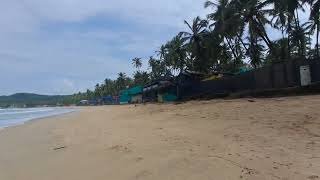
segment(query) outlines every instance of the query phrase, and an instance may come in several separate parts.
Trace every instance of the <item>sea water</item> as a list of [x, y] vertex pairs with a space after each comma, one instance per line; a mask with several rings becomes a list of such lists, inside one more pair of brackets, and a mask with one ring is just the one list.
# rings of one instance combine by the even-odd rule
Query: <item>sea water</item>
[[0, 109], [0, 129], [2, 128], [19, 125], [23, 124], [28, 121], [35, 119], [43, 118], [53, 116], [59, 115], [76, 111], [78, 109], [74, 108], [66, 108], [45, 107], [41, 108], [18, 108]]

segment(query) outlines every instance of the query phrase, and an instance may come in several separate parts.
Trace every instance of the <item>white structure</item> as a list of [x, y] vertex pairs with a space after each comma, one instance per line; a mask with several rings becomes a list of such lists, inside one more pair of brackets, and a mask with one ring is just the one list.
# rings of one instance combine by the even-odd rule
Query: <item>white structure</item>
[[300, 74], [301, 86], [307, 86], [311, 85], [311, 77], [310, 66], [308, 65], [304, 66], [301, 66], [300, 69]]

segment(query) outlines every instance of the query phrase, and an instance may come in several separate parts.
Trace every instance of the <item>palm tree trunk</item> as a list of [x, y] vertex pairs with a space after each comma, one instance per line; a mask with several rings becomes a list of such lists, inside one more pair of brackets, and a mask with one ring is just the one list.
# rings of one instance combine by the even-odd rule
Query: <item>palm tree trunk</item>
[[317, 25], [317, 29], [316, 42], [316, 49], [317, 53], [316, 51], [317, 58], [319, 61], [319, 36], [320, 32], [318, 31], [320, 31], [320, 27], [318, 26], [320, 26], [320, 22], [318, 21]]
[[228, 45], [232, 52], [234, 56], [234, 73], [236, 68], [236, 63], [237, 55], [231, 45], [230, 41], [229, 41], [227, 37], [226, 40], [228, 44]]
[[257, 29], [258, 31], [257, 32], [259, 35], [263, 40], [266, 44], [270, 50], [273, 55], [274, 49], [272, 43], [272, 42], [265, 31], [261, 30], [265, 28], [264, 27], [258, 18], [258, 22], [257, 22], [253, 20], [253, 21], [258, 28]]
[[[281, 43], [281, 59], [282, 61], [286, 61], [287, 60], [286, 57], [287, 55], [285, 51], [285, 42], [283, 41]], [[285, 37], [284, 30], [285, 32], [283, 25], [281, 28], [282, 36], [282, 38], [284, 41]]]
[[291, 52], [290, 37], [291, 30], [292, 26], [291, 28], [291, 23], [292, 22], [288, 21], [288, 31], [287, 29], [288, 33], [288, 39], [287, 37], [288, 41], [287, 39], [288, 43], [287, 41], [288, 45], [288, 60], [292, 59], [291, 58]]
[[296, 21], [296, 26], [299, 27], [300, 26], [299, 19], [299, 13], [297, 8], [296, 10], [296, 19], [295, 17]]
[[247, 53], [248, 49], [242, 39], [238, 33], [237, 36], [244, 48], [245, 48], [245, 49]]
[[265, 31], [264, 27], [260, 20], [258, 19], [257, 18], [258, 22], [256, 22], [256, 21], [252, 19], [252, 20], [258, 28], [257, 27], [258, 31], [258, 35], [259, 34], [262, 39], [263, 37], [263, 39], [269, 48], [271, 51], [272, 49], [272, 42]]

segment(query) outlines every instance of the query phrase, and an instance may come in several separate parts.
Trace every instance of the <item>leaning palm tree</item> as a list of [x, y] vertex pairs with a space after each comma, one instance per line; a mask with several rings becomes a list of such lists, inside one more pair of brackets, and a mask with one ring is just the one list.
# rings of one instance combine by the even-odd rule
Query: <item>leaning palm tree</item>
[[142, 63], [141, 58], [137, 58], [137, 57], [133, 59], [132, 58], [132, 62], [133, 66], [137, 69], [140, 69], [142, 67]]
[[[248, 23], [248, 35], [247, 39], [249, 43], [249, 49], [247, 53], [250, 58], [250, 64], [255, 68], [257, 68], [261, 66], [263, 62], [263, 54], [264, 46], [260, 43], [262, 40], [261, 36], [257, 31], [256, 27], [254, 23]], [[270, 51], [272, 55], [275, 52], [271, 49], [269, 49], [269, 53]]]
[[213, 28], [212, 35], [214, 38], [217, 34], [221, 38], [223, 43], [226, 44], [231, 51], [233, 55], [234, 63], [233, 71], [236, 71], [236, 66], [240, 60], [241, 62], [243, 51], [243, 47], [247, 51], [248, 49], [242, 38], [244, 31], [244, 23], [241, 18], [241, 14], [237, 12], [237, 8], [234, 3], [232, 3], [228, 0], [220, 0], [216, 3], [211, 1], [206, 1], [205, 8], [211, 8], [215, 10], [206, 17], [214, 22], [208, 27]]
[[268, 36], [268, 35], [265, 29], [265, 25], [270, 24], [271, 24], [271, 20], [268, 20], [267, 16], [270, 11], [266, 8], [268, 4], [264, 1], [265, 2], [261, 2], [258, 0], [239, 0], [239, 4], [241, 15], [242, 13], [243, 20], [246, 24], [252, 28], [251, 30], [255, 32], [265, 43], [269, 48], [271, 51], [272, 49], [272, 42]]
[[[255, 69], [261, 66], [263, 62], [264, 57], [263, 56], [264, 47], [258, 42], [262, 40], [256, 35], [251, 34], [248, 38], [249, 44], [249, 51], [250, 63]], [[255, 32], [250, 32], [253, 33]], [[272, 53], [274, 53], [273, 51]]]

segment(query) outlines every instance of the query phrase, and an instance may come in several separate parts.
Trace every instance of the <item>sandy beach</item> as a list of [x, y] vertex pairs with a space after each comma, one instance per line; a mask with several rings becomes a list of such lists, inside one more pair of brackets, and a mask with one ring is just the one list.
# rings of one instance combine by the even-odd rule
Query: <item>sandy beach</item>
[[0, 131], [0, 180], [131, 180], [136, 179], [169, 180], [237, 180], [241, 179], [252, 180], [301, 180], [305, 179], [314, 180], [320, 179], [320, 96], [306, 96], [284, 98], [195, 101], [176, 105], [172, 104], [160, 105], [140, 105], [92, 107], [85, 108], [80, 112], [30, 122], [20, 126], [8, 128]]

